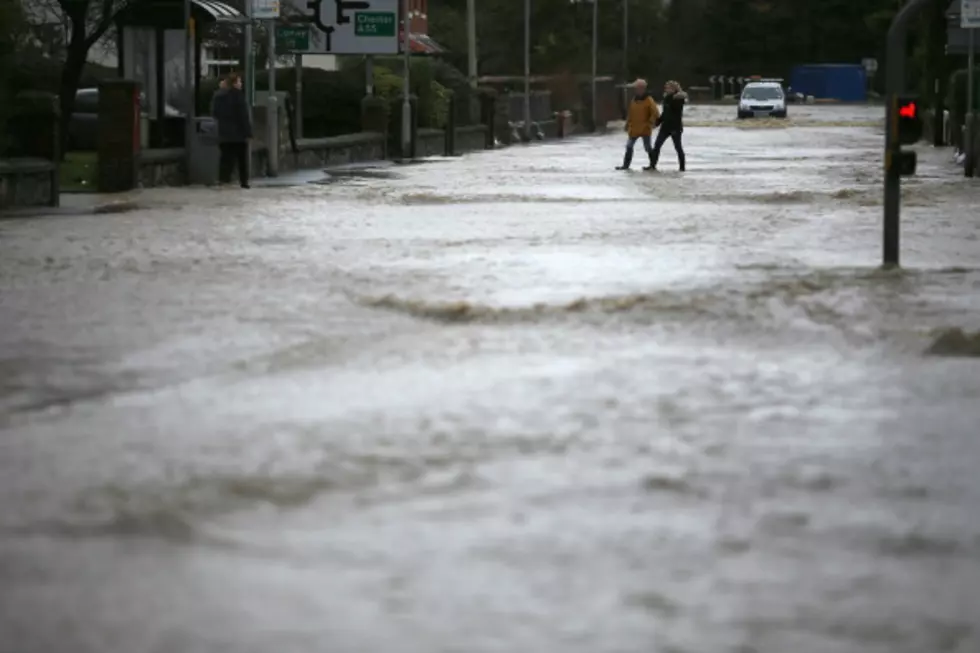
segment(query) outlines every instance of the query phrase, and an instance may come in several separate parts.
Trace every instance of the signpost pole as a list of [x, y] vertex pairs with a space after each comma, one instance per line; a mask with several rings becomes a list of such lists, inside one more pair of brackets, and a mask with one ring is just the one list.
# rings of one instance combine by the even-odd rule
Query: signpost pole
[[404, 26], [403, 50], [404, 72], [403, 82], [402, 125], [401, 143], [402, 149], [402, 159], [410, 158], [411, 152], [411, 115], [410, 92], [411, 16], [409, 0], [404, 0], [403, 7], [404, 14], [403, 18]]

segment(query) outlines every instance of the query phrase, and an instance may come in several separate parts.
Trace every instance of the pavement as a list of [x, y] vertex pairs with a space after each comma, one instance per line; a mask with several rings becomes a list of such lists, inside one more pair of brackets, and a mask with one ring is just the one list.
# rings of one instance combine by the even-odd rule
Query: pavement
[[128, 213], [0, 221], [0, 653], [254, 652], [565, 653], [974, 653], [980, 650], [980, 404], [977, 342], [980, 337], [980, 186], [950, 166], [948, 152], [919, 147], [919, 174], [902, 182], [902, 270], [881, 270], [882, 114], [870, 107], [801, 107], [786, 121], [735, 121], [730, 107], [690, 107], [685, 135], [689, 168], [681, 174], [669, 144], [656, 172], [617, 172], [625, 140], [621, 133], [483, 152], [452, 159], [257, 184], [249, 191], [194, 188], [144, 191]]
[[[61, 193], [59, 207], [20, 207], [6, 210], [0, 215], [0, 219], [16, 219], [46, 217], [64, 217], [122, 213], [179, 203], [184, 192], [217, 191], [225, 192], [239, 189], [237, 185], [231, 184], [222, 188], [212, 188], [201, 186], [137, 189], [121, 193], [75, 192]], [[311, 184], [327, 184], [337, 179], [358, 175], [366, 175], [375, 170], [383, 170], [398, 164], [388, 161], [377, 161], [327, 167], [320, 169], [296, 170], [283, 173], [275, 177], [257, 177], [251, 180], [251, 187], [259, 189], [285, 189]]]

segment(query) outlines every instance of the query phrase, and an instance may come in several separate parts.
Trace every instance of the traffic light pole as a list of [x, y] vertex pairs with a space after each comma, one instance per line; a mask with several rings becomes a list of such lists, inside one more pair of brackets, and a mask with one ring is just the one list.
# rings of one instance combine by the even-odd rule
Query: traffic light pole
[[898, 131], [898, 98], [904, 89], [905, 81], [905, 67], [908, 27], [914, 17], [936, 0], [909, 0], [899, 11], [892, 22], [887, 35], [886, 66], [886, 113], [883, 245], [883, 265], [887, 267], [898, 266], [900, 234], [899, 227], [901, 181], [900, 166], [900, 153], [901, 147]]

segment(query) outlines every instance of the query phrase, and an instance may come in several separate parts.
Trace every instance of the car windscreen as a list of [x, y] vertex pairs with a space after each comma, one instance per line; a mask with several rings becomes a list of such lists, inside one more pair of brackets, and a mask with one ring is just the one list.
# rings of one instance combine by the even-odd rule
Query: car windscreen
[[745, 89], [742, 95], [743, 99], [761, 101], [777, 100], [783, 98], [783, 94], [781, 89], [776, 87], [750, 87]]

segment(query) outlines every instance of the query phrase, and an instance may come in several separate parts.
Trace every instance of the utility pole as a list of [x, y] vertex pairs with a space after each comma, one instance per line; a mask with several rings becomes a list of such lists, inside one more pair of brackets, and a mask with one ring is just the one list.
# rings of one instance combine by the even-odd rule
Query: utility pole
[[467, 28], [468, 50], [468, 75], [471, 88], [477, 89], [478, 69], [477, 42], [476, 31], [476, 15], [475, 0], [467, 0]]

